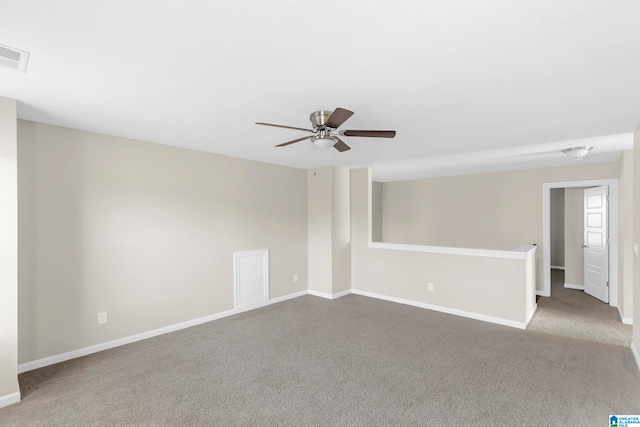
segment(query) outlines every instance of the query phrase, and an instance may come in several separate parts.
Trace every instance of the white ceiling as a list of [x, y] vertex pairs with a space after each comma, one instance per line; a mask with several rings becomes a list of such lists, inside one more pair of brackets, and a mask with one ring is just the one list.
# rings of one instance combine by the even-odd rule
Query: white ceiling
[[[3, 0], [0, 15], [0, 43], [31, 52], [26, 74], [0, 68], [0, 96], [17, 99], [19, 118], [302, 168], [332, 165], [347, 167], [373, 166], [376, 180], [391, 180], [484, 171], [572, 164], [558, 149], [586, 143], [596, 146], [585, 162], [612, 161], [633, 144], [631, 134], [640, 120], [640, 1], [634, 0], [455, 0], [391, 2], [387, 0], [328, 0], [320, 2], [293, 0], [180, 1], [159, 0]], [[277, 149], [273, 145], [304, 136], [304, 132], [255, 125], [256, 120], [308, 128], [310, 112], [344, 107], [356, 113], [341, 129], [396, 129], [396, 139], [343, 138], [353, 149], [343, 153], [315, 148], [307, 141]]]

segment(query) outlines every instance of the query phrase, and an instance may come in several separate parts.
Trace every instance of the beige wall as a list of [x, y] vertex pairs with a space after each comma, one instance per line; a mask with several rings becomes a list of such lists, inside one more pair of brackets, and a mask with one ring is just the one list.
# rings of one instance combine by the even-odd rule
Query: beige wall
[[0, 407], [17, 400], [16, 393], [20, 392], [17, 379], [18, 357], [18, 210], [17, 140], [16, 117], [16, 101], [0, 97], [0, 206], [0, 267]]
[[[524, 260], [485, 257], [372, 248], [368, 247], [371, 183], [369, 169], [351, 170], [352, 266], [352, 284], [355, 291], [368, 293], [482, 315], [517, 322], [524, 322], [535, 301], [535, 290], [533, 284], [526, 281], [526, 264]], [[434, 292], [428, 292], [428, 282], [434, 283]], [[497, 277], [494, 271], [501, 271]]]
[[624, 152], [619, 161], [619, 192], [620, 196], [619, 223], [620, 230], [619, 251], [619, 308], [623, 318], [628, 320], [633, 318], [633, 205], [633, 150], [628, 150]]
[[550, 262], [552, 267], [564, 267], [565, 263], [564, 258], [565, 211], [564, 206], [564, 188], [556, 188], [550, 190], [550, 246]]
[[581, 246], [584, 242], [584, 187], [565, 188], [565, 284], [580, 286], [584, 286], [584, 250]]
[[[22, 363], [234, 309], [233, 252], [246, 250], [270, 249], [270, 297], [275, 298], [307, 289], [307, 171], [30, 122], [18, 121], [20, 238], [19, 333], [19, 358]], [[97, 312], [108, 311], [108, 324], [97, 325]], [[299, 282], [293, 282], [293, 274], [298, 274]]]
[[[640, 244], [640, 124], [634, 133], [633, 168], [633, 196], [634, 201], [633, 208], [633, 228], [634, 244]], [[634, 253], [633, 262], [633, 312], [634, 322], [633, 343], [637, 352], [640, 351], [640, 257]]]
[[307, 170], [308, 190], [308, 274], [309, 290], [326, 294], [332, 294], [333, 267], [332, 246], [332, 166]]
[[383, 194], [382, 196], [383, 183], [374, 181], [372, 184], [372, 231], [371, 229], [372, 237], [372, 241], [377, 242], [382, 242], [382, 204]]
[[328, 166], [308, 171], [308, 238], [309, 290], [328, 296], [351, 289], [350, 213], [349, 169]]
[[542, 195], [544, 183], [618, 178], [618, 163], [570, 165], [566, 167], [470, 175], [383, 183], [383, 242], [441, 246], [509, 250], [521, 245], [536, 243], [539, 247], [537, 254], [537, 288], [542, 291], [542, 262], [543, 246]]
[[350, 205], [350, 170], [343, 168], [333, 167], [333, 182], [332, 215], [333, 277], [332, 294], [343, 292], [351, 289], [351, 252], [350, 248], [351, 236]]

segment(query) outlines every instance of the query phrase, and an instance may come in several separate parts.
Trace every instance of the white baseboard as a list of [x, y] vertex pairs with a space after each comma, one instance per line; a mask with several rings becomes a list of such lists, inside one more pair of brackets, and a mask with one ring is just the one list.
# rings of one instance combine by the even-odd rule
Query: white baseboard
[[[439, 306], [412, 301], [364, 291], [350, 289], [333, 295], [316, 291], [306, 290], [276, 298], [254, 305], [237, 308], [208, 316], [142, 333], [64, 353], [24, 363], [18, 365], [18, 373], [22, 373], [98, 352], [187, 328], [195, 326], [240, 313], [306, 295], [312, 295], [328, 299], [336, 299], [352, 293], [360, 295], [418, 307], [474, 319], [521, 329], [525, 329], [536, 311], [537, 304], [534, 305], [528, 314], [525, 322], [520, 322]], [[0, 398], [0, 406], [2, 403], [2, 398]]]
[[439, 306], [394, 297], [363, 291], [352, 289], [351, 293], [355, 294], [383, 300], [417, 307], [459, 316], [512, 327], [520, 329], [526, 329], [526, 323], [476, 313]]
[[537, 290], [536, 293], [537, 296], [548, 297], [552, 296], [551, 295], [550, 291], [548, 292], [543, 291], [539, 290]]
[[625, 318], [622, 313], [620, 308], [618, 305], [617, 309], [621, 320], [623, 324], [629, 325], [633, 325], [633, 319], [631, 318]]
[[333, 300], [347, 295], [352, 293], [351, 289], [345, 291], [334, 294], [330, 294], [312, 290], [308, 290], [308, 294], [315, 296]]
[[[233, 310], [228, 311], [229, 315], [231, 315], [256, 309], [291, 299], [306, 295], [308, 295], [308, 291], [304, 290], [293, 294], [289, 294], [284, 296], [259, 302], [259, 303], [238, 307]], [[211, 320], [216, 320], [215, 318]]]
[[352, 293], [352, 291], [353, 290], [349, 289], [345, 291], [344, 291], [334, 294], [333, 295], [333, 299], [341, 298], [342, 297], [348, 295]]
[[631, 348], [638, 370], [640, 370], [640, 355], [636, 347], [635, 343], [632, 342], [631, 344]]
[[526, 330], [526, 328], [530, 322], [535, 313], [537, 309], [537, 303], [534, 303], [530, 310], [530, 311], [527, 315], [526, 319], [524, 323], [524, 327]]
[[3, 408], [10, 405], [17, 403], [21, 400], [21, 396], [19, 391], [15, 393], [9, 394], [4, 396], [0, 396], [0, 408]]
[[173, 325], [130, 336], [95, 345], [48, 357], [24, 363], [18, 365], [18, 373], [22, 373], [87, 355], [146, 339], [209, 322], [243, 312], [259, 308], [309, 294], [307, 290], [268, 300], [254, 305], [241, 307]]
[[552, 269], [563, 270], [564, 272], [565, 268], [564, 266], [552, 266], [550, 268]]
[[564, 288], [571, 289], [580, 290], [584, 291], [584, 285], [577, 285], [568, 283], [564, 283]]
[[321, 292], [313, 290], [310, 290], [308, 291], [309, 295], [310, 295], [327, 299], [333, 299], [331, 294]]

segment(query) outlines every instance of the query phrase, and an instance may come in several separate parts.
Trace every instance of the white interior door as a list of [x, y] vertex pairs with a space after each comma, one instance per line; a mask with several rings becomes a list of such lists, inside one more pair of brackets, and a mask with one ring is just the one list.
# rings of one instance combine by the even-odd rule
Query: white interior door
[[608, 186], [601, 186], [584, 190], [584, 274], [585, 292], [590, 295], [606, 303], [609, 303], [609, 268], [608, 209]]

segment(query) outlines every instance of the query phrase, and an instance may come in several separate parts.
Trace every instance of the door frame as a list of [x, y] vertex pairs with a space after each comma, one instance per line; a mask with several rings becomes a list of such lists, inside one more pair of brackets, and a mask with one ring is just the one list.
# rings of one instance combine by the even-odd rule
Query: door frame
[[609, 306], [618, 307], [618, 218], [618, 208], [619, 204], [618, 195], [618, 179], [600, 179], [598, 180], [575, 181], [561, 182], [543, 183], [543, 245], [542, 249], [543, 263], [542, 278], [543, 276], [542, 290], [537, 290], [536, 294], [542, 296], [551, 297], [551, 284], [550, 243], [551, 239], [550, 232], [550, 190], [556, 188], [593, 187], [607, 185], [609, 188], [609, 241]]

